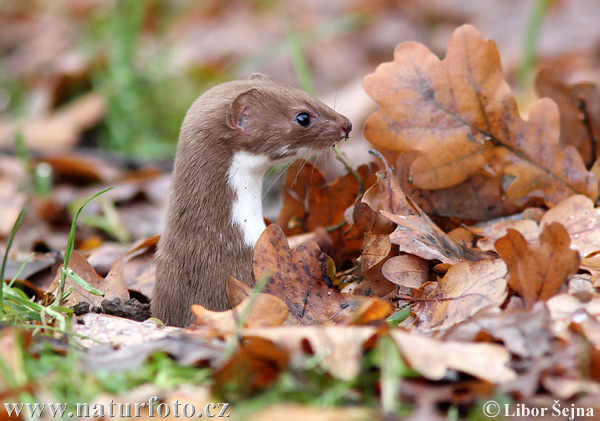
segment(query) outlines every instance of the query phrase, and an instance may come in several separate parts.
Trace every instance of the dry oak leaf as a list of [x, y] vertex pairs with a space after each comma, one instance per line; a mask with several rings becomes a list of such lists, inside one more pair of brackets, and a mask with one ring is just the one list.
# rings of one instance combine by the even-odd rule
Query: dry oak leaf
[[484, 258], [489, 258], [486, 254], [473, 250], [468, 249], [456, 243], [445, 233], [408, 197], [404, 193], [400, 187], [397, 178], [387, 173], [385, 177], [381, 179], [366, 192], [362, 200], [375, 212], [397, 225], [396, 229], [389, 235], [391, 243], [398, 245], [400, 251], [412, 254], [427, 260], [439, 260], [445, 263], [456, 263], [462, 260], [477, 261]]
[[588, 197], [581, 195], [575, 195], [565, 200], [547, 212], [540, 221], [540, 225], [545, 225], [554, 222], [558, 222], [562, 224], [568, 232], [571, 239], [571, 247], [580, 252], [581, 257], [586, 257], [595, 252], [600, 250], [600, 208], [594, 208], [594, 203]]
[[339, 323], [348, 321], [359, 307], [370, 298], [347, 294], [343, 294], [325, 284], [328, 278], [330, 282], [335, 273], [331, 274], [331, 258], [324, 254], [314, 242], [306, 242], [291, 250], [280, 227], [273, 224], [268, 226], [259, 238], [255, 246], [253, 267], [255, 279], [259, 280], [268, 277], [267, 283], [263, 292], [275, 295], [286, 303], [290, 311], [290, 321], [295, 324], [308, 324]]
[[[214, 381], [212, 387], [212, 393], [217, 396], [225, 396], [228, 402], [230, 398], [248, 398], [258, 391], [266, 389], [278, 379], [280, 373], [287, 365], [289, 361], [289, 354], [286, 350], [266, 339], [256, 336], [248, 336], [237, 351], [225, 365], [214, 374]], [[236, 387], [231, 388], [232, 384]]]
[[535, 221], [527, 219], [519, 220], [505, 220], [480, 228], [470, 227], [469, 230], [486, 238], [478, 240], [477, 245], [481, 250], [493, 250], [495, 241], [506, 235], [509, 228], [520, 232], [528, 242], [535, 242], [543, 226], [555, 222], [561, 223], [569, 233], [572, 248], [578, 251], [583, 258], [595, 252], [600, 250], [600, 208], [594, 208], [594, 203], [588, 197], [581, 195], [574, 195], [564, 200], [544, 214], [540, 221], [539, 227]]
[[580, 269], [587, 271], [591, 274], [590, 281], [595, 288], [600, 287], [600, 254], [594, 254], [594, 255], [582, 259], [580, 265]]
[[598, 195], [598, 182], [596, 176], [587, 171], [581, 157], [574, 148], [568, 147], [561, 151], [559, 144], [559, 117], [557, 105], [551, 99], [539, 99], [530, 109], [528, 122], [521, 118], [513, 95], [503, 76], [498, 50], [494, 42], [482, 39], [478, 31], [470, 25], [463, 25], [454, 32], [450, 40], [445, 59], [441, 61], [423, 45], [415, 42], [403, 42], [396, 47], [393, 62], [381, 64], [373, 74], [367, 76], [363, 82], [365, 90], [383, 108], [367, 119], [364, 136], [378, 148], [396, 151], [418, 150], [423, 153], [413, 163], [410, 170], [410, 182], [422, 189], [439, 189], [456, 185], [477, 174], [500, 175], [508, 185], [505, 189], [508, 198], [520, 198], [528, 196], [542, 197], [550, 206], [573, 194], [583, 194], [595, 200]]
[[[72, 286], [74, 291], [66, 298], [65, 305], [69, 307], [81, 302], [86, 302], [93, 306], [99, 306], [104, 299], [119, 298], [126, 300], [131, 299], [123, 278], [124, 269], [121, 258], [114, 263], [105, 279], [101, 277], [84, 257], [76, 251], [73, 251], [68, 266], [78, 275], [91, 285], [105, 294], [104, 296], [95, 295], [80, 286], [67, 277], [65, 284], [65, 290]], [[60, 268], [53, 283], [57, 285], [60, 278]]]
[[470, 249], [458, 244], [453, 240], [444, 232], [425, 214], [419, 215], [397, 215], [382, 210], [381, 214], [398, 225], [396, 229], [390, 236], [391, 243], [398, 245], [400, 251], [412, 254], [427, 260], [439, 260], [444, 263], [454, 264], [465, 260], [474, 261], [489, 258], [485, 253], [480, 253], [476, 250]]
[[535, 81], [535, 85], [540, 96], [548, 97], [555, 101], [560, 111], [560, 144], [562, 148], [570, 145], [576, 148], [588, 167], [592, 165], [595, 158], [599, 156], [598, 143], [600, 139], [600, 93], [596, 85], [589, 83], [579, 83], [572, 85], [565, 83], [556, 71], [549, 69], [543, 69], [538, 74]]
[[[348, 173], [339, 177], [331, 183], [327, 183], [326, 179], [319, 169], [306, 161], [299, 160], [288, 170], [283, 191], [283, 206], [276, 223], [283, 228], [285, 235], [295, 235], [337, 225], [344, 222], [344, 213], [347, 208], [353, 205], [360, 192], [358, 181], [352, 174]], [[358, 256], [362, 243], [362, 237], [346, 235], [345, 227], [330, 231], [328, 235], [334, 245], [326, 250], [340, 266], [346, 261]], [[362, 165], [356, 171], [364, 187], [375, 183], [374, 166]]]
[[[356, 272], [356, 269], [350, 269], [349, 279], [345, 279], [346, 273], [338, 274], [336, 280], [344, 293], [348, 293], [368, 297], [372, 297], [378, 301], [384, 300], [393, 304], [397, 294], [397, 286], [384, 277], [382, 273], [382, 268], [386, 261], [383, 261], [366, 272]], [[347, 284], [345, 280], [349, 280], [352, 282]], [[358, 282], [353, 282], [355, 280]]]
[[390, 235], [382, 234], [365, 233], [364, 239], [363, 250], [361, 254], [361, 266], [362, 272], [366, 272], [381, 262], [387, 257], [391, 250], [391, 244], [389, 236]]
[[560, 330], [558, 322], [563, 321], [562, 326], [566, 329], [575, 315], [584, 312], [596, 319], [600, 317], [600, 296], [595, 297], [591, 300], [587, 302], [581, 302], [578, 298], [566, 293], [561, 293], [551, 298], [546, 302], [552, 318], [555, 323], [555, 330]]
[[427, 260], [421, 258], [417, 256], [409, 254], [396, 256], [386, 261], [382, 267], [382, 275], [391, 282], [395, 284], [409, 288], [419, 288], [427, 281], [429, 272], [429, 266]]
[[481, 221], [485, 221], [495, 218], [516, 213], [523, 209], [531, 200], [526, 198], [517, 200], [511, 200], [506, 197], [502, 184], [502, 179], [501, 175], [493, 176], [478, 174], [473, 176], [461, 183], [450, 187], [439, 189], [420, 189], [410, 181], [410, 169], [415, 160], [423, 154], [417, 150], [401, 152], [396, 161], [397, 176], [403, 191], [429, 215], [433, 215]]
[[255, 336], [264, 338], [287, 350], [290, 355], [296, 355], [308, 352], [314, 355], [318, 355], [324, 357], [320, 361], [321, 367], [329, 372], [336, 378], [342, 380], [353, 380], [359, 372], [363, 350], [366, 341], [377, 332], [376, 328], [366, 326], [362, 327], [340, 326], [324, 326], [320, 327], [310, 326], [296, 327], [292, 326], [264, 329], [246, 329], [242, 332], [242, 336]]
[[477, 247], [485, 251], [495, 251], [495, 242], [506, 235], [509, 229], [517, 231], [523, 235], [528, 241], [534, 241], [537, 237], [539, 233], [539, 226], [537, 222], [529, 219], [507, 219], [480, 227], [469, 227], [468, 229], [472, 232], [481, 237], [477, 242]]
[[508, 268], [509, 277], [508, 284], [522, 296], [527, 306], [532, 306], [535, 301], [545, 301], [555, 295], [566, 282], [568, 277], [578, 270], [580, 260], [578, 252], [571, 249], [569, 235], [565, 228], [559, 223], [554, 222], [548, 225], [544, 225], [536, 244], [531, 244], [517, 231], [509, 229], [507, 235], [498, 240], [495, 244], [495, 248], [506, 263]]
[[489, 307], [500, 307], [507, 297], [507, 269], [505, 264], [500, 258], [492, 261], [488, 260], [477, 262], [460, 262], [450, 268], [443, 278], [430, 286], [413, 292], [416, 302], [411, 309], [417, 316], [419, 330], [446, 329], [469, 318], [482, 309]]
[[510, 360], [510, 353], [502, 346], [482, 343], [444, 342], [415, 333], [410, 333], [396, 329], [391, 331], [391, 335], [398, 346], [402, 355], [412, 368], [429, 380], [440, 380], [445, 377], [449, 370], [455, 370], [463, 372], [495, 384], [507, 382], [516, 378], [516, 373], [506, 365]]
[[552, 351], [553, 338], [550, 313], [545, 303], [539, 302], [530, 309], [521, 308], [503, 311], [498, 308], [488, 308], [479, 312], [470, 319], [454, 326], [443, 335], [443, 340], [465, 342], [481, 342], [482, 333], [488, 334], [491, 341], [495, 339], [501, 340], [510, 352], [523, 358], [539, 358]]
[[244, 327], [251, 328], [258, 328], [280, 326], [287, 318], [289, 311], [286, 305], [278, 298], [269, 294], [258, 294], [253, 302], [250, 296], [233, 309], [225, 311], [211, 311], [199, 305], [195, 304], [191, 306], [191, 311], [196, 316], [195, 326], [199, 326], [211, 328], [220, 332], [233, 332], [235, 329], [242, 315], [247, 315], [244, 321]]

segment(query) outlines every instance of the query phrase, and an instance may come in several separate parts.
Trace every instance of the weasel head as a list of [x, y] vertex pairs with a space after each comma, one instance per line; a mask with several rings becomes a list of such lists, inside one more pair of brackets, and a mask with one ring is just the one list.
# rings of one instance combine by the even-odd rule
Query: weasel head
[[347, 139], [352, 127], [351, 122], [344, 116], [338, 113], [314, 97], [300, 90], [260, 75], [253, 75], [252, 78], [239, 86], [240, 91], [226, 111], [226, 125], [235, 135], [229, 137], [230, 141], [237, 142], [235, 149], [244, 151], [256, 155], [267, 156], [274, 162], [308, 156], [326, 150], [342, 139]]

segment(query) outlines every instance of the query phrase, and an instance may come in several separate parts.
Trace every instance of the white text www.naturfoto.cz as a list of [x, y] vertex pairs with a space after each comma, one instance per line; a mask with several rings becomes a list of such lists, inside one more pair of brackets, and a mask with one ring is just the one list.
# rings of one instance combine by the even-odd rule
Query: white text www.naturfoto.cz
[[[197, 412], [196, 406], [190, 403], [182, 404], [176, 399], [172, 404], [158, 403], [158, 397], [152, 396], [147, 403], [116, 403], [112, 400], [105, 404], [101, 403], [90, 404], [86, 403], [76, 403], [76, 412], [68, 411], [69, 403], [3, 403], [9, 417], [17, 417], [21, 416], [33, 418], [41, 416], [48, 411], [53, 418], [71, 417], [132, 417], [136, 418], [145, 417], [159, 417], [163, 418], [169, 416], [178, 417], [182, 416], [187, 418], [196, 417], [230, 417], [228, 410], [229, 403], [208, 403]], [[144, 413], [140, 414], [142, 408], [149, 408]]]

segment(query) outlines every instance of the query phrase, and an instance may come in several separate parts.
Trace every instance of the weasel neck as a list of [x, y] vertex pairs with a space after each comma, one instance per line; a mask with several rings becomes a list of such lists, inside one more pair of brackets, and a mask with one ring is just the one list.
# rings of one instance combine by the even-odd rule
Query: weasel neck
[[256, 155], [243, 151], [237, 151], [233, 155], [230, 167], [227, 176], [227, 180], [234, 193], [231, 214], [231, 220], [232, 224], [238, 227], [242, 233], [245, 245], [253, 248], [266, 226], [263, 219], [262, 196], [262, 185], [265, 172], [268, 169], [270, 161], [268, 157], [263, 155]]

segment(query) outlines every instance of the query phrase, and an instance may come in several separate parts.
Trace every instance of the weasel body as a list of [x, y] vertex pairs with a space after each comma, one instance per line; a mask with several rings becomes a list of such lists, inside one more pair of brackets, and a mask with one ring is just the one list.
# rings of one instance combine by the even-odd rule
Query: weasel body
[[252, 254], [254, 245], [265, 228], [262, 211], [262, 183], [265, 172], [272, 165], [321, 152], [333, 146], [337, 141], [347, 137], [352, 127], [349, 120], [307, 93], [261, 75], [253, 75], [249, 80], [229, 82], [212, 88], [197, 99], [188, 111], [182, 125], [175, 161], [165, 230], [158, 244], [156, 280], [152, 301], [152, 314], [169, 325], [186, 326], [193, 322], [190, 306], [197, 303], [211, 310], [225, 310], [230, 307], [226, 291], [226, 278], [230, 275], [250, 285], [254, 283], [252, 275]]

